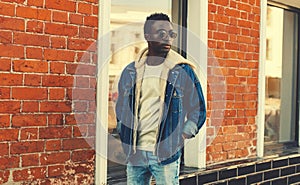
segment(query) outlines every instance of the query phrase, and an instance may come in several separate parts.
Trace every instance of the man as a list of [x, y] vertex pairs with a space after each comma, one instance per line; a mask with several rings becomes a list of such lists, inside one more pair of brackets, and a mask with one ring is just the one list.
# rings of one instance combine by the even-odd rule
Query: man
[[148, 48], [142, 51], [138, 58], [127, 66], [123, 71], [118, 86], [118, 97], [116, 107], [117, 127], [127, 159], [127, 185], [142, 185], [149, 184], [153, 175], [157, 184], [179, 184], [178, 175], [179, 177], [180, 158], [184, 140], [192, 137], [196, 135], [206, 119], [206, 112], [204, 99], [200, 83], [195, 73], [192, 68], [192, 64], [171, 49], [172, 42], [177, 36], [173, 29], [172, 23], [167, 15], [160, 13], [156, 13], [148, 16], [144, 26], [144, 36], [148, 44]]

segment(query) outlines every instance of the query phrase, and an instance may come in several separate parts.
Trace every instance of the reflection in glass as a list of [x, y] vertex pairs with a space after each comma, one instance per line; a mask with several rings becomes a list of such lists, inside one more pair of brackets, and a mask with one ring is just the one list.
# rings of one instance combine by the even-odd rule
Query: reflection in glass
[[138, 53], [147, 46], [147, 44], [144, 38], [143, 27], [146, 17], [155, 12], [162, 12], [167, 14], [171, 17], [172, 4], [170, 0], [165, 1], [157, 0], [148, 1], [144, 0], [112, 0], [110, 25], [111, 43], [110, 49], [111, 51], [111, 59], [109, 65], [109, 99], [108, 130], [110, 134], [108, 140], [108, 153], [109, 159], [108, 163], [109, 171], [117, 167], [123, 167], [119, 164], [124, 164], [124, 159], [125, 157], [122, 151], [121, 144], [116, 131], [116, 121], [114, 107], [117, 96], [117, 88], [118, 80], [123, 68], [131, 62], [135, 60]]
[[295, 141], [296, 119], [296, 98], [297, 62], [298, 28], [298, 18], [297, 14], [280, 8], [268, 6], [267, 27], [266, 33], [267, 35], [266, 61], [265, 82], [266, 80], [265, 109], [265, 143], [282, 143]]

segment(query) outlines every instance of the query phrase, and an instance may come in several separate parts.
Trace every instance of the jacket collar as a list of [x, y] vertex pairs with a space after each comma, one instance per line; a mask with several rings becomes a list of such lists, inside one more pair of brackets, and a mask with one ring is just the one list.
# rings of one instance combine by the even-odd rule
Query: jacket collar
[[[167, 55], [167, 56], [164, 62], [164, 66], [170, 70], [171, 69], [175, 67], [175, 65], [180, 64], [187, 64], [189, 65], [193, 68], [195, 68], [195, 65], [186, 59], [184, 58], [176, 52], [171, 49]], [[138, 55], [135, 61], [135, 68], [138, 70], [142, 68], [143, 70], [148, 54], [148, 48], [144, 49], [138, 54]]]

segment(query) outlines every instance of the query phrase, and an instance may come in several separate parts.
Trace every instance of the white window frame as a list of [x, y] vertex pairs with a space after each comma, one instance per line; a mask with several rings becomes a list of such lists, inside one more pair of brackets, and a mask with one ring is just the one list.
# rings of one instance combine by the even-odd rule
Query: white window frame
[[267, 16], [267, 0], [261, 0], [260, 5], [261, 9], [260, 16], [260, 40], [259, 61], [259, 69], [258, 90], [258, 99], [257, 122], [257, 157], [262, 158], [264, 155], [264, 138], [265, 112], [264, 108], [265, 102], [265, 72], [266, 50], [266, 38]]
[[[103, 185], [107, 184], [107, 159], [106, 157], [108, 144], [107, 139], [108, 127], [107, 129], [108, 117], [108, 94], [109, 90], [108, 67], [107, 59], [110, 54], [110, 42], [108, 39], [102, 40], [106, 34], [110, 33], [110, 22], [111, 0], [99, 0], [98, 29], [98, 46], [97, 50], [98, 54], [98, 59], [97, 64], [101, 64], [101, 70], [98, 66], [97, 87], [97, 107], [96, 111], [97, 115], [96, 126], [96, 142], [95, 146], [96, 154], [95, 183], [97, 185]], [[208, 1], [188, 1], [188, 23], [187, 27], [188, 31], [198, 36], [200, 41], [207, 46], [208, 20]], [[200, 133], [206, 135], [206, 123], [204, 125], [197, 137], [188, 143], [185, 148], [185, 162], [187, 166], [202, 168], [205, 168], [206, 164], [206, 144], [204, 150], [198, 146], [200, 146], [199, 142], [202, 142], [202, 137], [199, 137]], [[189, 41], [187, 44], [187, 53], [192, 52], [197, 48], [200, 53], [200, 63], [202, 71], [206, 74], [207, 70], [207, 47], [201, 47], [201, 45], [189, 44]], [[207, 88], [206, 79], [203, 79], [202, 84], [203, 91], [206, 100]], [[189, 32], [187, 36], [189, 40]], [[208, 75], [204, 74], [205, 78]], [[194, 151], [196, 152], [189, 152]]]

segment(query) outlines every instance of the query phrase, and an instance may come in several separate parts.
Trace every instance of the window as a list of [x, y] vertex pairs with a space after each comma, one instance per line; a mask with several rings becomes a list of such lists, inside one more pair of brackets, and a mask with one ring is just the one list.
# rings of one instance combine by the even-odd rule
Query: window
[[186, 39], [185, 33], [182, 33], [181, 26], [186, 26], [186, 16], [182, 16], [186, 11], [183, 1], [177, 0], [160, 1], [160, 0], [149, 1], [145, 0], [135, 0], [131, 1], [121, 0], [111, 0], [111, 7], [110, 24], [111, 42], [110, 47], [111, 57], [109, 65], [109, 96], [108, 119], [108, 131], [112, 137], [108, 137], [108, 173], [113, 179], [115, 171], [121, 171], [125, 168], [124, 164], [125, 156], [122, 151], [121, 142], [118, 137], [115, 127], [116, 127], [116, 121], [114, 109], [115, 102], [117, 95], [117, 87], [119, 76], [126, 65], [135, 60], [139, 52], [147, 46], [147, 44], [144, 38], [143, 26], [147, 16], [155, 12], [161, 12], [168, 14], [174, 24], [174, 29], [177, 29], [178, 37], [174, 44], [175, 46], [175, 50], [184, 55], [186, 48], [184, 40]]
[[[119, 46], [112, 43], [108, 37], [108, 33], [113, 34], [117, 34], [110, 29], [111, 23], [109, 18], [113, 18], [113, 6], [118, 4], [122, 5], [130, 3], [135, 3], [131, 8], [137, 8], [139, 4], [143, 9], [138, 10], [143, 11], [156, 12], [160, 10], [152, 7], [152, 3], [161, 7], [165, 7], [160, 3], [166, 3], [166, 1], [159, 1], [159, 3], [153, 3], [159, 0], [152, 1], [150, 6], [147, 5], [151, 2], [144, 0], [134, 0], [130, 1], [118, 0], [110, 0], [108, 1], [100, 1], [99, 12], [99, 41], [100, 47], [98, 47], [99, 56], [98, 61], [99, 66], [98, 73], [97, 94], [97, 111], [96, 144], [96, 175], [96, 184], [105, 184], [108, 182], [121, 179], [121, 174], [119, 173], [111, 174], [112, 170], [118, 168], [124, 171], [124, 166], [120, 162], [112, 160], [107, 160], [107, 156], [113, 154], [120, 159], [122, 159], [122, 155], [118, 155], [119, 151], [114, 149], [111, 144], [115, 144], [110, 141], [116, 141], [116, 135], [114, 135], [114, 123], [110, 121], [110, 126], [108, 121], [114, 119], [114, 115], [110, 115], [108, 109], [112, 110], [108, 100], [113, 101], [114, 97], [113, 90], [115, 82], [109, 84], [109, 81], [112, 82], [114, 78], [110, 77], [123, 67], [117, 67], [112, 63], [108, 64], [107, 62], [111, 57], [112, 50], [117, 53], [123, 49], [117, 50]], [[207, 38], [208, 6], [208, 1], [190, 1], [187, 5], [187, 0], [169, 0], [168, 3], [169, 11], [163, 11], [172, 17], [172, 21], [180, 25], [186, 24], [188, 32], [186, 35], [188, 41], [186, 41], [182, 30], [178, 30], [178, 35], [179, 34], [177, 42], [178, 48], [183, 48], [182, 45], [186, 44], [187, 58], [198, 63], [201, 67], [203, 74], [203, 90], [205, 97], [207, 92], [206, 83], [207, 59], [207, 48], [202, 46], [207, 45]], [[185, 156], [185, 161], [189, 166], [204, 168], [206, 156], [205, 150], [199, 150], [201, 140], [196, 138], [191, 141], [188, 144], [184, 149], [188, 151], [193, 150], [196, 152], [187, 152], [188, 156]], [[138, 52], [141, 48], [137, 45], [134, 45], [134, 52]], [[139, 38], [144, 34], [136, 33], [134, 37]], [[144, 22], [145, 17], [134, 16]], [[205, 137], [206, 129], [205, 124], [202, 130]], [[117, 30], [126, 27], [120, 26]], [[111, 47], [102, 47], [100, 46], [113, 46]], [[125, 65], [131, 61], [127, 60]], [[137, 23], [130, 23], [131, 26]], [[107, 135], [108, 130], [111, 134]], [[128, 13], [132, 12], [131, 9]], [[179, 53], [183, 54], [180, 50]], [[118, 57], [117, 55], [112, 57]]]
[[298, 77], [298, 55], [299, 51], [298, 46], [299, 45], [298, 40], [298, 13], [289, 9], [285, 9], [271, 5], [268, 5], [267, 17], [266, 38], [267, 42], [265, 68], [265, 122], [264, 133], [265, 155], [274, 154], [274, 152], [284, 152], [282, 151], [276, 151], [276, 147], [281, 146], [293, 146], [297, 144], [298, 138], [297, 110], [299, 105], [297, 105], [297, 87], [299, 82]]

